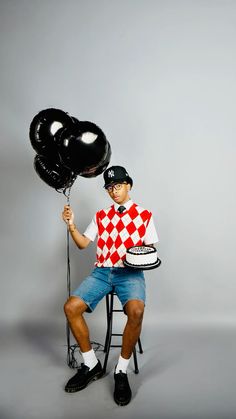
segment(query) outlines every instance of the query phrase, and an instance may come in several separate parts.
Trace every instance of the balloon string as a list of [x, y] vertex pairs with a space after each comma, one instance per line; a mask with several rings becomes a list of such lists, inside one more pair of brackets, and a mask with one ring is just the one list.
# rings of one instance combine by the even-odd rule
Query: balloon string
[[67, 225], [67, 284], [68, 298], [70, 297], [71, 293], [71, 289], [70, 272], [70, 254], [69, 250], [70, 252], [69, 245], [69, 229]]
[[[70, 205], [70, 197], [71, 189], [72, 185], [68, 188], [65, 188], [63, 191], [63, 193], [67, 200], [67, 205]], [[66, 190], [68, 189], [68, 191]]]
[[[69, 228], [67, 225], [67, 290], [68, 298], [70, 297], [71, 293], [71, 287], [70, 270], [70, 266], [69, 239]], [[70, 333], [70, 329], [68, 320], [67, 319], [66, 327], [67, 345], [67, 362], [70, 367], [71, 365], [71, 350]]]
[[[71, 284], [70, 265], [70, 245], [69, 247], [70, 241], [69, 226], [67, 223], [67, 289], [68, 299], [71, 295]], [[70, 333], [70, 329], [69, 324], [67, 319], [66, 327], [67, 345], [67, 362], [70, 367], [72, 367], [71, 352]], [[70, 205], [70, 196], [71, 188], [72, 187], [68, 188], [68, 192], [67, 193], [65, 188], [63, 192], [63, 193], [67, 199], [67, 205]]]
[[[71, 293], [71, 289], [70, 272], [70, 250], [69, 246], [70, 240], [69, 242], [70, 237], [69, 230], [69, 224], [67, 224], [67, 285], [68, 297], [70, 297]], [[63, 193], [66, 197], [67, 199], [67, 205], [70, 205], [70, 199], [71, 187], [70, 188], [69, 186], [68, 191], [67, 193], [65, 188], [64, 190]]]

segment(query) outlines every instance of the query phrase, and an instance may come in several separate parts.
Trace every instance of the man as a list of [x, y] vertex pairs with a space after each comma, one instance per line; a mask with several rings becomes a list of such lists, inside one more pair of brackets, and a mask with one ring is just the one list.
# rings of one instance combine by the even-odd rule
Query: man
[[133, 185], [133, 181], [123, 166], [112, 166], [104, 172], [105, 187], [114, 204], [108, 208], [98, 211], [85, 232], [81, 234], [74, 223], [74, 214], [70, 206], [65, 206], [62, 215], [63, 220], [67, 223], [71, 236], [78, 247], [84, 250], [97, 236], [97, 259], [94, 270], [79, 286], [65, 304], [64, 309], [72, 332], [79, 345], [84, 362], [73, 377], [69, 380], [65, 387], [65, 392], [74, 392], [79, 391], [86, 387], [89, 382], [102, 377], [102, 367], [90, 343], [88, 327], [83, 316], [84, 311], [92, 312], [98, 303], [106, 294], [110, 292], [113, 286], [127, 316], [127, 322], [123, 333], [121, 353], [114, 371], [115, 388], [114, 393], [114, 400], [119, 405], [126, 405], [130, 402], [132, 395], [127, 376], [127, 368], [135, 345], [140, 335], [145, 303], [145, 281], [143, 271], [124, 267], [123, 261], [125, 257], [127, 248], [141, 244], [151, 245], [159, 241], [153, 221], [152, 213], [136, 204], [130, 198], [130, 191]]

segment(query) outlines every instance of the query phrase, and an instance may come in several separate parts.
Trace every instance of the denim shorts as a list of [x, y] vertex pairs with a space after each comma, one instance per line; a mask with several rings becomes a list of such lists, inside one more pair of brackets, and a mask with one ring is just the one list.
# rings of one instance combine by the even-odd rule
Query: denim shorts
[[113, 287], [124, 309], [125, 304], [130, 300], [140, 300], [145, 303], [146, 294], [145, 291], [145, 280], [143, 270], [129, 268], [101, 267], [95, 267], [89, 276], [85, 278], [76, 290], [72, 294], [72, 296], [80, 297], [85, 302], [88, 307], [89, 308], [85, 311], [92, 312], [103, 297], [111, 291]]

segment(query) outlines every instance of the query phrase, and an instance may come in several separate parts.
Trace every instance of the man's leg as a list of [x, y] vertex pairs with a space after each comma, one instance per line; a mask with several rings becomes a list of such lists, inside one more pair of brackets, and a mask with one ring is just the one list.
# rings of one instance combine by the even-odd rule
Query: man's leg
[[126, 303], [125, 307], [125, 311], [127, 315], [127, 322], [123, 334], [121, 355], [119, 359], [118, 363], [116, 367], [116, 374], [120, 371], [126, 373], [129, 361], [132, 355], [133, 350], [137, 342], [141, 332], [142, 322], [144, 310], [144, 302], [140, 300], [131, 300]]
[[88, 306], [78, 297], [71, 296], [67, 301], [64, 306], [64, 310], [69, 323], [70, 328], [80, 348], [84, 363], [75, 375], [70, 379], [66, 385], [65, 390], [67, 392], [74, 392], [79, 391], [86, 387], [89, 382], [96, 379], [101, 377], [102, 373], [102, 367], [100, 361], [98, 361], [95, 354], [90, 342], [89, 335], [89, 330], [87, 325], [84, 319], [83, 314], [86, 310]]
[[127, 322], [123, 334], [122, 346], [121, 355], [123, 358], [128, 359], [131, 357], [133, 350], [137, 342], [141, 332], [143, 316], [144, 312], [144, 302], [140, 300], [131, 300], [126, 303], [125, 307], [125, 311], [127, 315]]
[[86, 310], [88, 306], [78, 297], [71, 296], [67, 301], [64, 306], [64, 310], [71, 330], [82, 352], [86, 352], [92, 349], [89, 337], [89, 330], [87, 325], [84, 319], [83, 314]]
[[126, 303], [125, 307], [125, 311], [127, 315], [127, 322], [123, 334], [121, 355], [120, 356], [116, 367], [114, 376], [115, 380], [114, 401], [119, 405], [126, 405], [130, 402], [132, 395], [127, 376], [127, 369], [133, 350], [141, 332], [142, 322], [144, 310], [144, 302], [140, 300], [131, 300]]
[[72, 332], [79, 345], [84, 362], [91, 370], [98, 362], [98, 361], [90, 343], [88, 326], [87, 325], [84, 318], [84, 313], [86, 310], [93, 311], [101, 299], [111, 290], [111, 286], [108, 280], [108, 276], [110, 272], [110, 268], [94, 268], [90, 275], [84, 279], [65, 304], [64, 309]]

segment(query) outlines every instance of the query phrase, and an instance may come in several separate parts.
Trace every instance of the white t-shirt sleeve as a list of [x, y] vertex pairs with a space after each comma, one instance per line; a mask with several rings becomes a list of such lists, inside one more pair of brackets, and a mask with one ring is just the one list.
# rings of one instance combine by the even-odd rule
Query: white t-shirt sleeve
[[98, 232], [98, 228], [96, 220], [96, 216], [94, 216], [91, 222], [88, 226], [83, 234], [85, 236], [91, 240], [92, 241], [94, 241], [96, 238]]
[[153, 216], [151, 216], [149, 223], [147, 227], [145, 236], [144, 237], [144, 241], [143, 239], [144, 244], [148, 245], [149, 244], [153, 244], [159, 242], [159, 240], [156, 229], [154, 223]]

